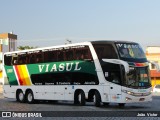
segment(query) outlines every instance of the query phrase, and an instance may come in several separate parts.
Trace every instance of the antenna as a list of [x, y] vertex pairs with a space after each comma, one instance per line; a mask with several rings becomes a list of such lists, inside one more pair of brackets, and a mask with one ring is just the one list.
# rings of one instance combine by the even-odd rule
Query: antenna
[[73, 42], [71, 40], [67, 39], [66, 40], [65, 44], [71, 44]]

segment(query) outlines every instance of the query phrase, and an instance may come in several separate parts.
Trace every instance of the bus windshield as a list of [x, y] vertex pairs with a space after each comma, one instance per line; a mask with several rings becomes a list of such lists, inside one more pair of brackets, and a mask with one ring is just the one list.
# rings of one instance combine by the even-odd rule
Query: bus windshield
[[127, 86], [130, 87], [135, 87], [142, 88], [140, 87], [144, 88], [149, 87], [151, 86], [149, 73], [148, 72], [148, 67], [136, 67], [138, 68], [134, 68], [131, 70], [130, 71], [127, 75]]
[[145, 58], [145, 55], [142, 49], [139, 44], [133, 43], [120, 43], [116, 44], [116, 45], [118, 49], [118, 53], [119, 52], [121, 58]]

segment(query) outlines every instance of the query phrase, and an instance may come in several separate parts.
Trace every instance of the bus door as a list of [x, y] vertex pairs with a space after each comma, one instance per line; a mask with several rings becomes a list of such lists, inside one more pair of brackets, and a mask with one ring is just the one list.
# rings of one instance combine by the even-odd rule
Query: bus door
[[110, 89], [109, 87], [110, 91], [110, 98], [111, 102], [120, 102], [121, 100], [122, 94], [121, 90], [122, 88], [120, 84], [121, 82], [120, 81], [120, 77], [114, 73], [111, 73], [111, 78]]
[[68, 85], [57, 85], [59, 86], [54, 86], [54, 99], [61, 100], [73, 100], [73, 91], [72, 93], [74, 86]]
[[60, 74], [55, 74], [54, 76], [55, 80], [54, 91], [54, 96], [56, 100], [65, 100], [66, 99], [65, 96], [65, 92], [66, 92], [70, 89], [68, 87], [70, 83], [69, 80], [71, 79], [68, 78], [68, 74], [62, 73], [58, 73]]

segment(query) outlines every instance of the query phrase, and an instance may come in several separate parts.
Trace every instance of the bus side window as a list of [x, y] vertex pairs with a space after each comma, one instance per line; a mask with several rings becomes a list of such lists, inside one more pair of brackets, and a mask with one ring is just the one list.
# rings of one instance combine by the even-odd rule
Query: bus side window
[[4, 58], [4, 64], [9, 66], [12, 65], [12, 56], [10, 55], [5, 55]]
[[37, 54], [36, 55], [36, 63], [40, 63], [44, 61], [43, 60], [42, 52], [41, 52]]
[[99, 60], [102, 60], [103, 56], [103, 52], [104, 50], [101, 46], [100, 48], [96, 48], [97, 55]]
[[29, 59], [30, 63], [31, 64], [32, 64], [36, 62], [35, 58], [35, 54], [33, 53], [31, 54], [30, 55], [30, 61]]
[[11, 64], [16, 65], [18, 64], [18, 63], [16, 59], [12, 61], [14, 62]]
[[49, 57], [48, 55], [49, 62], [56, 62], [57, 60], [57, 51], [55, 50], [56, 51], [50, 51], [49, 53]]
[[23, 59], [21, 55], [18, 55], [18, 65], [21, 65], [23, 61]]
[[116, 59], [117, 57], [116, 53], [112, 45], [106, 45], [103, 53], [105, 58], [112, 59]]
[[[82, 58], [85, 60], [92, 60], [92, 57], [89, 49], [86, 49], [82, 51], [82, 55], [81, 58]], [[84, 57], [82, 57], [82, 56], [83, 56]]]
[[29, 64], [29, 55], [30, 54], [26, 53], [26, 57], [25, 62], [27, 64]]
[[12, 55], [12, 59], [11, 64], [13, 65], [17, 65], [18, 63], [18, 56], [16, 55]]
[[84, 50], [76, 50], [76, 60], [84, 60], [85, 56], [84, 52], [82, 51]]
[[25, 64], [26, 64], [26, 54], [21, 54], [23, 55], [18, 55], [18, 65]]
[[121, 80], [120, 75], [118, 72], [111, 72], [109, 76], [109, 81], [117, 84], [121, 84]]
[[52, 54], [52, 62], [57, 62], [57, 51], [53, 51]]
[[80, 60], [81, 53], [77, 50], [76, 50], [75, 54], [75, 58], [76, 60]]
[[64, 51], [62, 50], [57, 52], [58, 60], [59, 61], [64, 61]]
[[44, 58], [44, 62], [48, 62], [48, 52], [50, 51], [44, 51], [43, 54]]
[[101, 60], [104, 58], [109, 59], [117, 59], [118, 58], [116, 53], [112, 45], [108, 44], [103, 44], [105, 45], [101, 44], [103, 45], [94, 45], [95, 50], [100, 61]]
[[88, 47], [87, 46], [84, 48], [80, 48], [76, 49], [75, 54], [75, 59], [78, 60], [93, 60], [91, 53]]
[[67, 62], [68, 61], [74, 60], [74, 53], [72, 49], [68, 50], [66, 50], [65, 54]]
[[80, 60], [84, 60], [85, 58], [85, 56], [83, 52], [81, 52], [80, 56]]

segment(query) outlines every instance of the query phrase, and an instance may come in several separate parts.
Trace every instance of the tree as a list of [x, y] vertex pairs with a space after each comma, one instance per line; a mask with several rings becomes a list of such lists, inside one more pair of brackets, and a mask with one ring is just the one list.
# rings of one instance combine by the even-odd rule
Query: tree
[[29, 46], [18, 46], [20, 47], [16, 47], [20, 50], [32, 49], [39, 48], [36, 46], [37, 47]]

